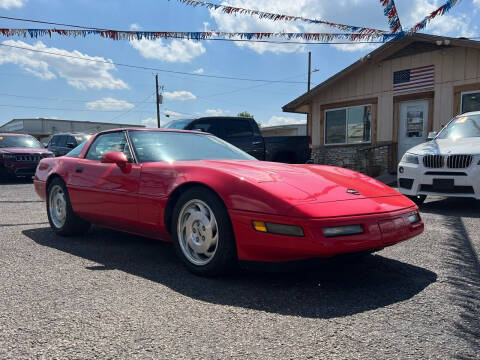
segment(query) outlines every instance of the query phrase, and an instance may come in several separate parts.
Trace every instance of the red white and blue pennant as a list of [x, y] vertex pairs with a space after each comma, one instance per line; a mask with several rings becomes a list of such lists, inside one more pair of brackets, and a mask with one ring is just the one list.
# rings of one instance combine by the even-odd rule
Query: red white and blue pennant
[[196, 32], [156, 31], [128, 31], [106, 30], [84, 29], [59, 29], [55, 28], [43, 29], [7, 28], [0, 28], [0, 35], [7, 37], [24, 37], [36, 38], [55, 35], [74, 37], [84, 37], [95, 35], [114, 40], [139, 40], [146, 39], [150, 40], [163, 39], [211, 40], [216, 39], [220, 39], [261, 40], [278, 38], [288, 40], [298, 40], [324, 42], [333, 42], [341, 40], [356, 41], [371, 41], [376, 40], [380, 42], [386, 42], [399, 35], [380, 32], [362, 33], [298, 33], [276, 32], [224, 32], [218, 31]]
[[311, 24], [321, 24], [336, 28], [346, 32], [359, 33], [375, 33], [382, 32], [386, 33], [386, 31], [376, 29], [367, 27], [362, 27], [343, 24], [330, 22], [325, 20], [308, 18], [297, 16], [273, 13], [239, 7], [235, 7], [228, 5], [223, 5], [215, 4], [210, 2], [193, 0], [178, 0], [178, 1], [187, 5], [195, 7], [199, 6], [209, 8], [207, 9], [219, 10], [226, 14], [245, 14], [258, 17], [262, 19], [266, 19], [274, 21], [299, 21]]
[[409, 31], [410, 33], [414, 33], [419, 31], [425, 28], [426, 26], [430, 21], [438, 16], [441, 16], [448, 12], [451, 8], [457, 4], [460, 0], [448, 0], [441, 6], [435, 10], [433, 11], [423, 19], [412, 27]]

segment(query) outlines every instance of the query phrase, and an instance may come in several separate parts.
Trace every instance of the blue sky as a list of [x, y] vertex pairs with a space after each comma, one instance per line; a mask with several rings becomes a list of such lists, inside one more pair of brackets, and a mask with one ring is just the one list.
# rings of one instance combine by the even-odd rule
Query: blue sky
[[[105, 59], [115, 62], [177, 71], [236, 77], [277, 80], [304, 81], [300, 84], [248, 82], [159, 73], [160, 83], [165, 86], [161, 120], [208, 115], [235, 115], [243, 109], [253, 114], [258, 121], [266, 125], [304, 122], [306, 116], [283, 113], [281, 107], [306, 91], [308, 50], [312, 52], [312, 66], [319, 71], [312, 74], [312, 86], [321, 82], [375, 48], [372, 44], [340, 45], [285, 45], [215, 41], [160, 40], [154, 41], [114, 41], [98, 37], [76, 38], [53, 37], [36, 39], [8, 38], [0, 36], [0, 43], [87, 58]], [[0, 47], [0, 125], [14, 118], [34, 118], [39, 117], [152, 125], [156, 116], [154, 100], [154, 71], [136, 70], [114, 65], [97, 63], [4, 47]], [[172, 0], [0, 0], [0, 15], [14, 17], [125, 30], [134, 29], [166, 31], [195, 31], [214, 30], [244, 32], [281, 31], [327, 32], [332, 30], [323, 26], [289, 22], [263, 20], [246, 15], [233, 16], [199, 7], [193, 8]], [[230, 0], [224, 4], [356, 25], [388, 29], [388, 25], [378, 0], [338, 0], [334, 1], [302, 0], [292, 1], [270, 0]], [[480, 0], [463, 0], [446, 15], [431, 22], [424, 32], [449, 36], [480, 37]], [[402, 26], [406, 29], [443, 3], [439, 0], [396, 0]], [[0, 28], [29, 27], [43, 27], [40, 25], [0, 19]]]

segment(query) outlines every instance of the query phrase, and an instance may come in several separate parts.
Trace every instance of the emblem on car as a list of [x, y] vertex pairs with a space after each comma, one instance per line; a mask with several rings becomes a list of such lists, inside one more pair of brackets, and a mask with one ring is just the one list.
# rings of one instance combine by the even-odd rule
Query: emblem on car
[[350, 194], [356, 195], [360, 195], [360, 192], [354, 189], [347, 189], [346, 192]]

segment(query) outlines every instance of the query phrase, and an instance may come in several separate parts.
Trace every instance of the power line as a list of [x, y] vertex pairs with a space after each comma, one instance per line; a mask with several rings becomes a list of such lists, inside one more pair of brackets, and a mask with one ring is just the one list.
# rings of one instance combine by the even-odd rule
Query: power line
[[60, 54], [53, 52], [34, 49], [19, 46], [9, 45], [2, 43], [0, 46], [19, 49], [39, 53], [43, 53], [51, 55], [69, 58], [78, 59], [86, 61], [109, 64], [126, 67], [139, 69], [153, 71], [186, 75], [192, 76], [212, 78], [232, 80], [257, 82], [276, 83], [305, 84], [304, 82], [288, 81], [275, 80], [259, 79], [246, 78], [223, 76], [211, 75], [203, 74], [199, 74], [177, 71], [161, 69], [157, 68], [134, 65], [128, 64], [118, 63], [111, 61], [92, 59], [87, 59], [82, 57], [70, 55]]
[[78, 25], [66, 24], [62, 23], [50, 22], [39, 20], [29, 19], [10, 17], [4, 16], [0, 16], [1, 19], [4, 19], [17, 21], [28, 22], [45, 24], [52, 25], [56, 25], [69, 27], [82, 29], [99, 30], [108, 30], [106, 29], [102, 29], [93, 27], [89, 27]]

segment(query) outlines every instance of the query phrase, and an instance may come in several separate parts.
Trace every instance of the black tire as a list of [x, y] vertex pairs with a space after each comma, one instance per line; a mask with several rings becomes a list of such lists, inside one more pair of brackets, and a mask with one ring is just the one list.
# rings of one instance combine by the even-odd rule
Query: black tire
[[[180, 196], [173, 210], [171, 230], [173, 236], [175, 251], [184, 264], [192, 273], [203, 276], [215, 276], [226, 273], [234, 267], [237, 263], [237, 258], [236, 247], [233, 230], [227, 210], [225, 206], [215, 193], [203, 187], [192, 187]], [[200, 265], [192, 262], [187, 255], [188, 250], [183, 250], [179, 234], [183, 234], [179, 229], [179, 218], [183, 208], [189, 204], [194, 204], [198, 200], [207, 205], [212, 212], [217, 225], [218, 238], [215, 251], [208, 263]]]
[[[46, 201], [48, 220], [53, 231], [60, 236], [74, 236], [86, 233], [90, 227], [90, 223], [82, 219], [75, 214], [72, 208], [67, 188], [63, 180], [57, 177], [51, 181], [48, 187]], [[58, 186], [63, 192], [66, 204], [65, 209], [65, 219], [63, 225], [59, 226], [58, 221], [57, 222], [52, 218], [51, 209], [51, 194], [52, 190], [57, 189]]]
[[418, 195], [414, 196], [406, 196], [411, 200], [418, 206], [422, 205], [426, 199], [426, 195]]

